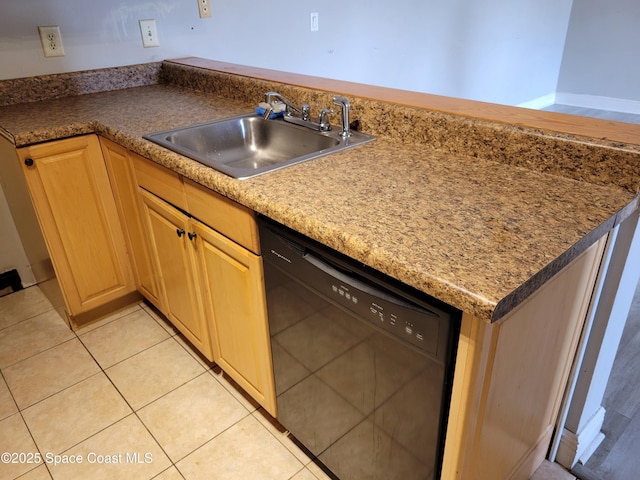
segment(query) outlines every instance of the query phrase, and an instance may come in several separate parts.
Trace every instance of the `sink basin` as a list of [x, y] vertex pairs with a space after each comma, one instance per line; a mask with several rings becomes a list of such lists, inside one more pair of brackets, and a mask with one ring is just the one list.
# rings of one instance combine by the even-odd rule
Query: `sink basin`
[[255, 114], [244, 115], [176, 129], [144, 135], [144, 138], [213, 168], [238, 179], [245, 179], [372, 141], [375, 137], [354, 131], [350, 137], [344, 140], [339, 134], [339, 127], [327, 132], [320, 132], [288, 123], [281, 119], [266, 120]]

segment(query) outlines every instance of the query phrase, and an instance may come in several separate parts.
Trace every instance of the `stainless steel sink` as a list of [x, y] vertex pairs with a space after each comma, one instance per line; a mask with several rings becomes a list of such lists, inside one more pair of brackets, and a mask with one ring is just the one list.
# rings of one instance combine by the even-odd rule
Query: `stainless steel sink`
[[266, 120], [255, 114], [249, 114], [216, 121], [144, 135], [144, 138], [197, 161], [238, 179], [245, 179], [372, 141], [375, 137], [355, 131], [347, 138], [341, 138], [339, 128], [326, 132], [319, 132], [276, 119]]

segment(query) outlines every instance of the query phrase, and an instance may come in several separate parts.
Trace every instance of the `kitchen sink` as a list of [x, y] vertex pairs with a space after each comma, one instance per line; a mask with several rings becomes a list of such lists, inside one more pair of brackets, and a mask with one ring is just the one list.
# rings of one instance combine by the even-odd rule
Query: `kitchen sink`
[[144, 138], [213, 168], [237, 179], [245, 179], [363, 144], [375, 140], [373, 136], [354, 131], [346, 138], [341, 137], [339, 128], [325, 132], [321, 132], [285, 122], [281, 119], [265, 119], [255, 113], [144, 135]]

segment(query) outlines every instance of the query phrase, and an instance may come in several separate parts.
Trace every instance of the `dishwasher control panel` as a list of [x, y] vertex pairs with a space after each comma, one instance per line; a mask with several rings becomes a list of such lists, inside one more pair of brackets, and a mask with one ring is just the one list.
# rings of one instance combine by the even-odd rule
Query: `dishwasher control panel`
[[343, 283], [332, 282], [331, 279], [326, 279], [330, 282], [330, 295], [336, 302], [369, 322], [433, 355], [437, 354], [439, 331], [441, 319], [439, 314], [401, 298], [395, 298], [390, 294], [371, 293], [378, 290], [378, 286], [372, 286], [369, 291], [363, 291], [352, 285], [347, 285]]

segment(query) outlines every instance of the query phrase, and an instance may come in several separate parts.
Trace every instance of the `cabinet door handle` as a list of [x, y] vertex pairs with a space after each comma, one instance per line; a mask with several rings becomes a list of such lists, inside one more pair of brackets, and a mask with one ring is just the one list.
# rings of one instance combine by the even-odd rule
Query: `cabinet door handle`
[[195, 238], [196, 238], [197, 234], [196, 232], [189, 232], [188, 235], [189, 239], [192, 240]]
[[33, 165], [34, 164], [34, 160], [31, 158], [27, 158], [24, 160], [24, 164], [29, 167]]
[[177, 232], [178, 237], [183, 237], [181, 236], [185, 234], [185, 229], [176, 229], [176, 234]]

